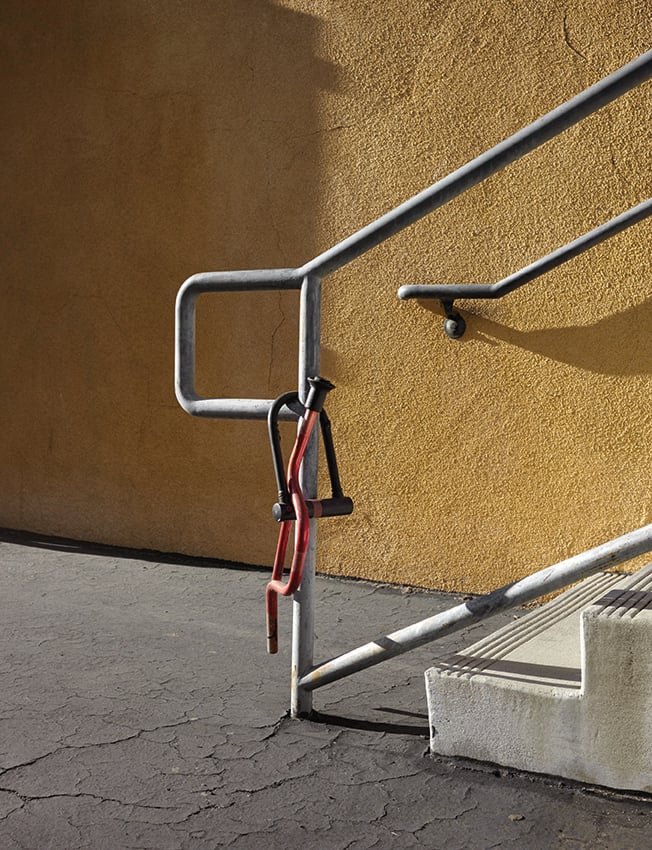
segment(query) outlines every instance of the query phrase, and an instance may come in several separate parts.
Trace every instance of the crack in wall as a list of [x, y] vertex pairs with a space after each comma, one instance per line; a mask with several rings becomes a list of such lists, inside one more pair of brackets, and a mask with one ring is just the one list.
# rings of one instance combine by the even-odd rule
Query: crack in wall
[[[283, 294], [280, 289], [277, 293], [277, 307], [281, 315], [280, 319], [273, 331], [271, 339], [267, 383], [268, 387], [271, 387], [272, 381], [272, 372], [274, 360], [274, 351], [276, 339], [278, 333], [285, 322], [287, 317], [283, 309]], [[280, 238], [279, 240], [279, 250], [280, 248]]]
[[566, 12], [563, 17], [563, 32], [564, 40], [568, 48], [574, 53], [581, 58], [586, 62], [588, 62], [588, 57], [577, 48], [574, 45], [571, 41], [569, 29], [568, 24], [568, 15]]

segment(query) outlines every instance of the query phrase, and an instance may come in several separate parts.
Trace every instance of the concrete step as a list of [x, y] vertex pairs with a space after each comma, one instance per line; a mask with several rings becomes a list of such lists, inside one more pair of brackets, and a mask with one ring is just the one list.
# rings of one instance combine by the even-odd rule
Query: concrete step
[[616, 788], [652, 792], [652, 644], [652, 563], [633, 575], [599, 573], [458, 654], [441, 658], [426, 673], [432, 751], [446, 755], [459, 755], [531, 771], [556, 775]]

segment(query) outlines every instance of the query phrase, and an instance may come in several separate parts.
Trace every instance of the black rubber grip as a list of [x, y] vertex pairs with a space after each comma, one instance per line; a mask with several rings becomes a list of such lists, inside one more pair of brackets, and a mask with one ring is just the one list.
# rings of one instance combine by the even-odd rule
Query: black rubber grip
[[[314, 518], [315, 516], [324, 517], [342, 516], [351, 514], [353, 510], [353, 501], [348, 497], [340, 497], [338, 498], [330, 498], [319, 500], [306, 500], [309, 518]], [[273, 507], [272, 512], [274, 519], [278, 522], [292, 521], [296, 519], [296, 515], [293, 506], [289, 504], [276, 503]]]

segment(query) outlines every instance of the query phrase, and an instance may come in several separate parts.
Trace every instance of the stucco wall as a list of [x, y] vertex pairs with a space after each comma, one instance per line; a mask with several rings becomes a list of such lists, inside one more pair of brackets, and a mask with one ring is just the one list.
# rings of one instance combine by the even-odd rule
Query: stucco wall
[[[2, 7], [2, 74], [9, 117], [1, 142], [5, 165], [2, 406], [0, 525], [83, 538], [269, 564], [277, 531], [268, 514], [275, 488], [262, 424], [192, 420], [178, 408], [172, 394], [172, 308], [177, 285], [193, 271], [298, 265], [648, 48], [652, 35], [648, 2], [613, 0], [568, 4], [553, 2], [305, 2], [85, 3], [67, 0], [52, 7], [13, 0]], [[319, 569], [441, 588], [483, 590], [652, 520], [650, 222], [635, 227], [500, 302], [470, 302], [465, 339], [448, 341], [433, 306], [396, 300], [399, 284], [494, 281], [650, 195], [650, 84], [646, 84], [324, 282], [323, 373], [338, 385], [329, 402], [344, 484], [357, 503], [353, 517], [322, 522]], [[271, 397], [294, 386], [296, 367], [296, 295], [207, 297], [200, 302], [200, 389], [206, 393]]]
[[[317, 249], [316, 232], [320, 151], [310, 136], [318, 128], [317, 95], [332, 84], [332, 66], [316, 54], [320, 19], [264, 0], [205, 2], [30, 2], [12, 0], [2, 5], [2, 79], [6, 121], [1, 138], [4, 188], [2, 209], [3, 267], [0, 525], [156, 549], [206, 553], [246, 561], [265, 561], [275, 533], [268, 520], [274, 482], [264, 433], [258, 425], [191, 420], [176, 404], [173, 387], [174, 298], [186, 276], [202, 269], [284, 266]], [[274, 396], [296, 384], [296, 294], [270, 294], [256, 301], [237, 295], [202, 307], [200, 318], [200, 389], [235, 395]]]

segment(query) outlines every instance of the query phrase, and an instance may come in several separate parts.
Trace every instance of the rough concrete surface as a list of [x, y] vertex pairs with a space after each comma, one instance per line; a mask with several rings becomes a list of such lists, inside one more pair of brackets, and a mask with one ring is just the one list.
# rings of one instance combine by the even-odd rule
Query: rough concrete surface
[[[281, 605], [281, 651], [277, 659], [265, 656], [263, 572], [152, 556], [127, 557], [125, 551], [91, 550], [62, 541], [21, 541], [6, 533], [0, 547], [2, 594], [0, 845], [1, 850], [211, 850], [215, 848], [448, 848], [649, 848], [651, 800], [612, 796], [595, 789], [466, 762], [430, 757], [423, 673], [435, 651], [426, 647], [315, 693], [316, 721], [288, 720], [289, 604]], [[318, 580], [318, 659], [338, 652], [450, 605], [459, 598], [325, 578]], [[487, 624], [446, 642], [446, 648], [463, 645], [487, 632]], [[513, 614], [495, 619], [500, 626]]]
[[490, 761], [530, 771], [544, 772], [613, 788], [652, 792], [652, 562], [633, 575], [605, 572], [589, 577], [549, 602], [458, 653], [437, 659], [426, 675], [433, 752]]

